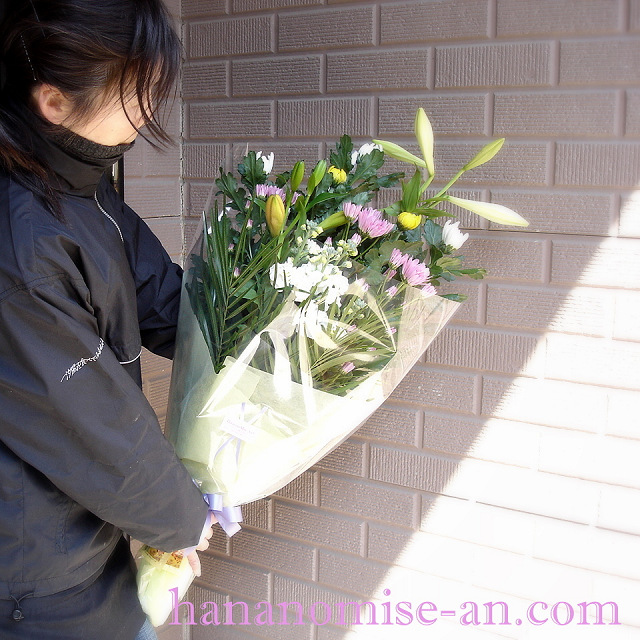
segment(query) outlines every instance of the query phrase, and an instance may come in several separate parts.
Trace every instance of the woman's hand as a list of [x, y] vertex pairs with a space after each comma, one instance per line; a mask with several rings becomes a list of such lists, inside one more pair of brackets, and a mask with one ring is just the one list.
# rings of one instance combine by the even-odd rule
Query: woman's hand
[[198, 578], [201, 574], [201, 563], [197, 551], [205, 551], [209, 546], [209, 541], [213, 534], [213, 525], [218, 522], [214, 515], [210, 512], [210, 518], [203, 531], [199, 544], [191, 552], [187, 554], [187, 559], [194, 573]]

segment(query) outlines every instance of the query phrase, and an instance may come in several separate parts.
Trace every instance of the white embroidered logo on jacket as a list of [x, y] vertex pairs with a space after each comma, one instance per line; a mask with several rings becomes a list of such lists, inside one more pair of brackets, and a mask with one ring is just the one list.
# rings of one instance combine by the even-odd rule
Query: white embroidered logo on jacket
[[64, 382], [70, 380], [70, 378], [88, 363], [96, 361], [100, 356], [103, 350], [104, 346], [104, 342], [101, 338], [97, 350], [94, 356], [90, 358], [83, 358], [79, 361], [74, 364], [67, 370], [65, 374], [62, 378], [60, 382]]

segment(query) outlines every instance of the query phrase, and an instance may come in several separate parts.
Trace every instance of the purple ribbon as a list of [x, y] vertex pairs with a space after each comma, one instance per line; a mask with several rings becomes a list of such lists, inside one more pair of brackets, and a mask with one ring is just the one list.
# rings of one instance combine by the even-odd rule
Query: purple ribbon
[[241, 529], [240, 523], [243, 520], [240, 506], [235, 506], [227, 507], [223, 506], [223, 498], [221, 494], [204, 494], [204, 500], [208, 503], [210, 511], [214, 514], [218, 522], [228, 536], [231, 537]]

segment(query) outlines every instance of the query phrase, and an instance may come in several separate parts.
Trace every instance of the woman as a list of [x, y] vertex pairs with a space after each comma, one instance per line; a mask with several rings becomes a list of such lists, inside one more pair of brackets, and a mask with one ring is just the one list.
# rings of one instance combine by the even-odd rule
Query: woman
[[142, 393], [139, 358], [142, 345], [161, 356], [172, 357], [181, 274], [146, 225], [118, 198], [105, 173], [133, 143], [141, 125], [160, 144], [168, 141], [156, 112], [171, 93], [179, 62], [180, 45], [160, 0], [7, 0], [0, 38], [3, 75], [0, 93], [0, 517], [0, 635], [1, 639], [128, 640], [154, 638], [136, 597], [135, 570], [123, 533], [167, 552], [191, 547], [190, 559], [197, 571], [197, 557], [192, 547], [206, 548], [210, 533], [206, 503], [161, 432], [157, 419]]

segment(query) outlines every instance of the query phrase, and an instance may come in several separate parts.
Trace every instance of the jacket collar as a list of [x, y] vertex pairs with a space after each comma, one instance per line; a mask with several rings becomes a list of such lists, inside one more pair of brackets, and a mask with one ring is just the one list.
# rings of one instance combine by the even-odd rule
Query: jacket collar
[[21, 114], [30, 126], [34, 153], [45, 160], [53, 172], [53, 183], [56, 190], [73, 195], [92, 197], [96, 192], [97, 186], [106, 171], [122, 158], [125, 152], [132, 147], [133, 143], [109, 147], [91, 142], [66, 130], [53, 135], [43, 131], [43, 120], [29, 111]]

